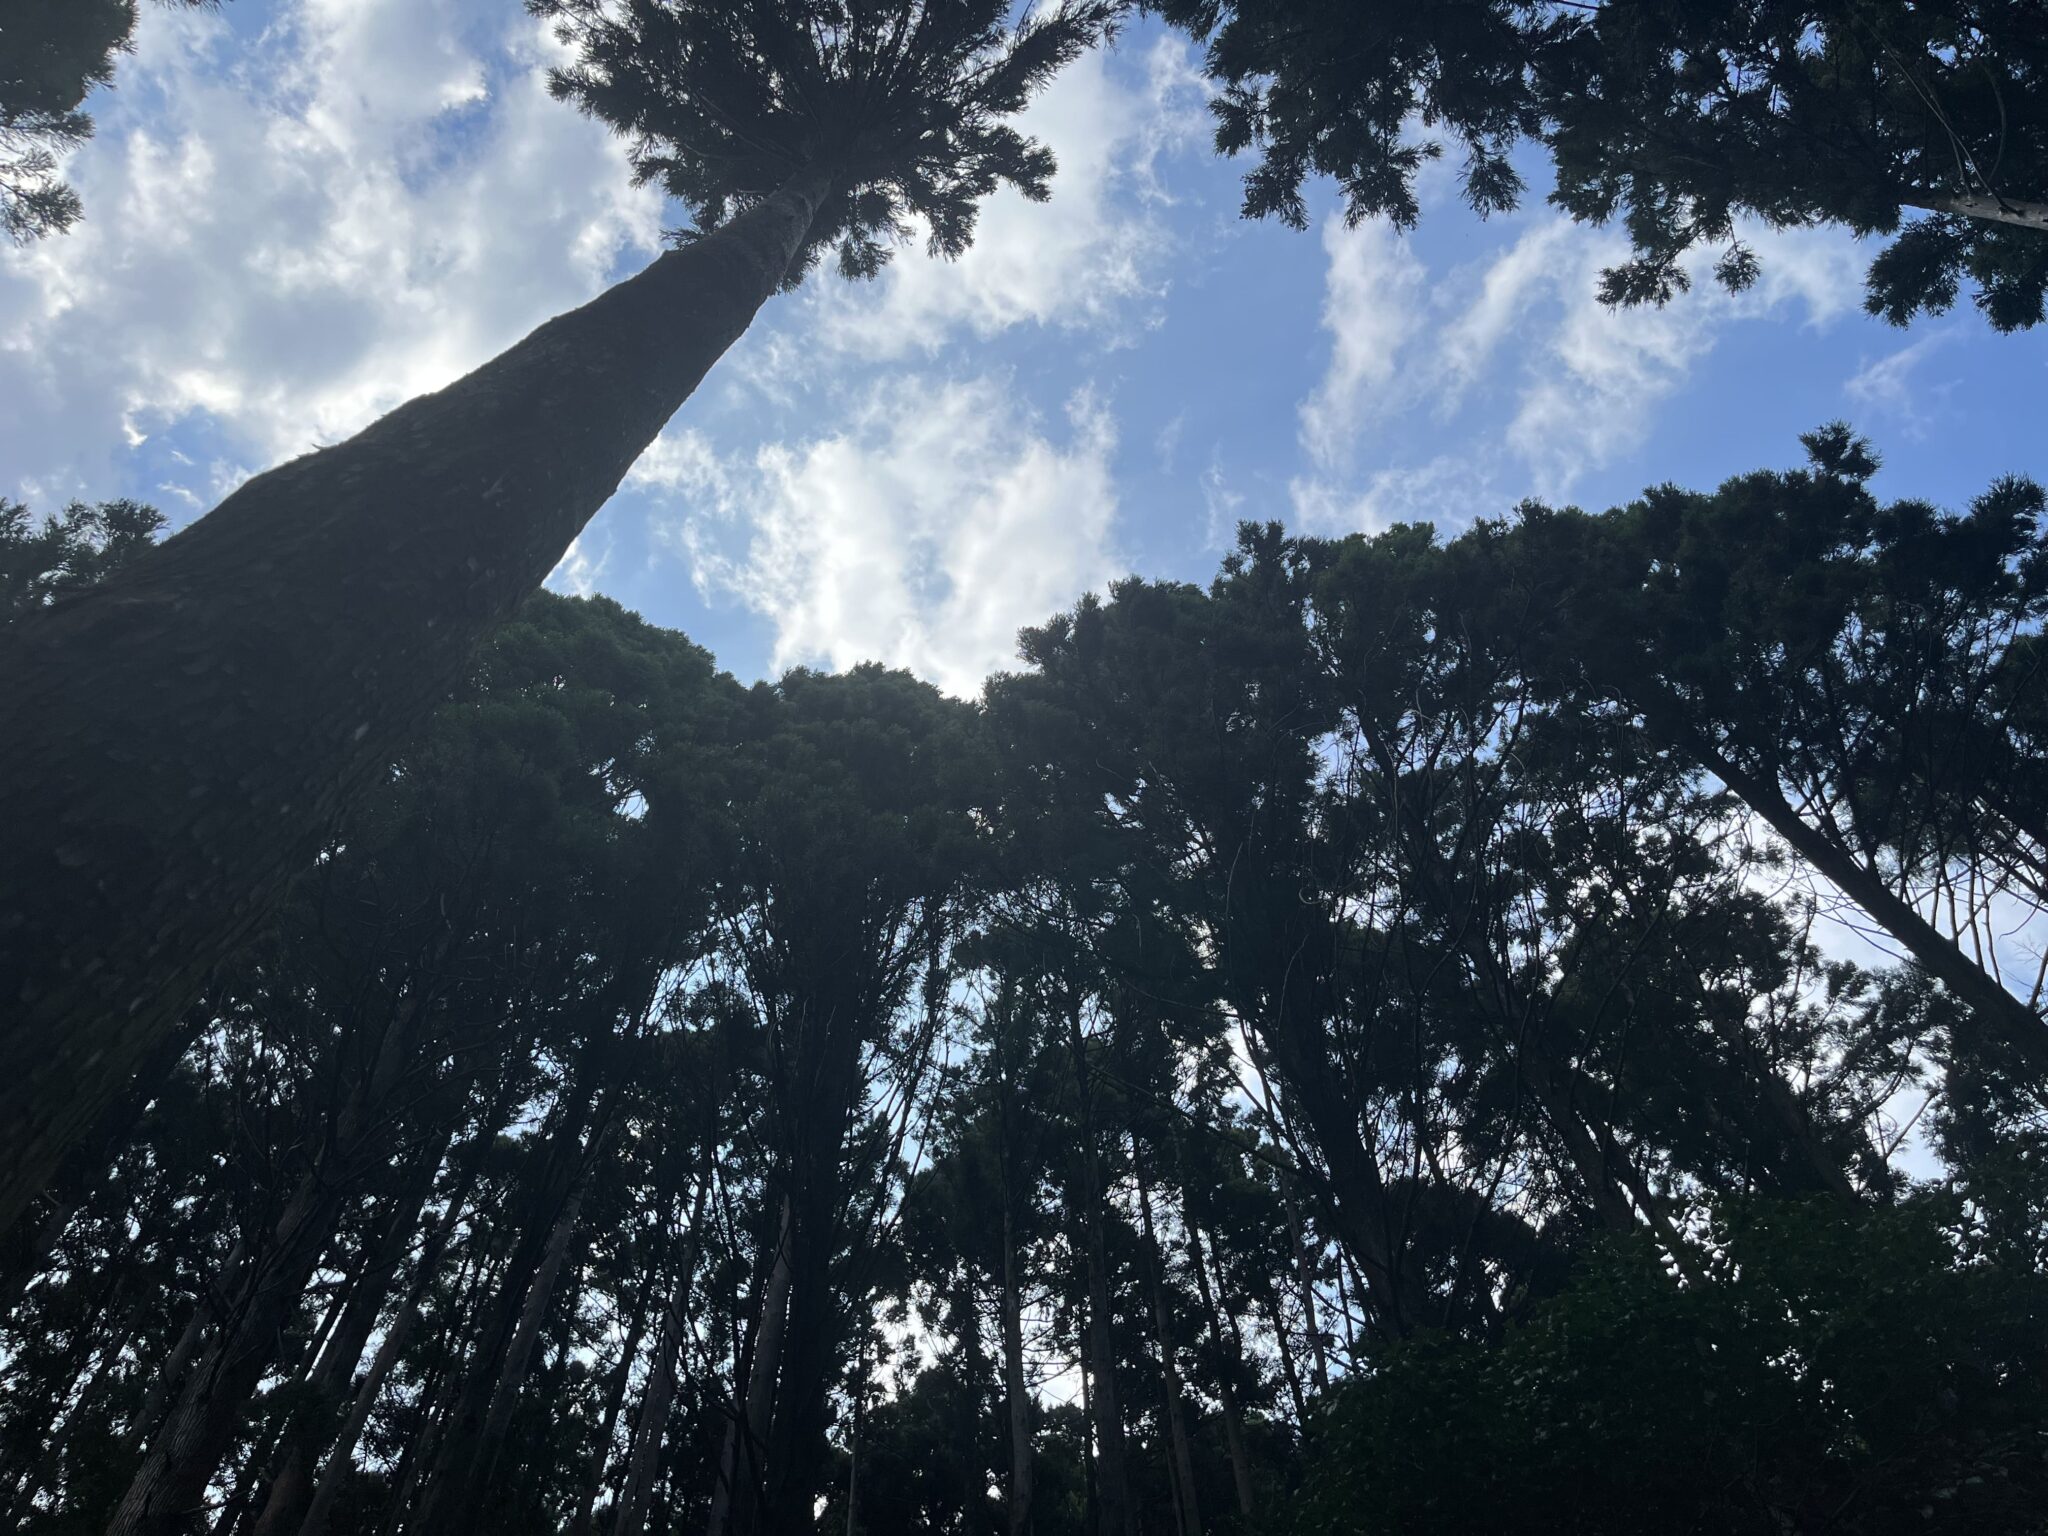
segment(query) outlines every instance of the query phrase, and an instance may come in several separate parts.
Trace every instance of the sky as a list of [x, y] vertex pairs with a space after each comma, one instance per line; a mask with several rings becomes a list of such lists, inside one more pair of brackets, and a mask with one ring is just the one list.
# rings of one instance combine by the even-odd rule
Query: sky
[[[1326, 535], [1428, 520], [1448, 532], [1531, 498], [1605, 508], [1663, 481], [1705, 488], [1736, 472], [1798, 463], [1798, 433], [1839, 417], [1872, 436], [1885, 460], [1879, 492], [1959, 506], [2005, 472], [2048, 477], [2048, 333], [1999, 337], [1969, 308], [1898, 330], [1860, 312], [1865, 247], [1834, 230], [1756, 236], [1764, 281], [1739, 299], [1704, 283], [1663, 311], [1607, 312], [1594, 294], [1617, 237], [1566, 223], [1541, 201], [1483, 223], [1458, 206], [1449, 165], [1426, 176], [1419, 230], [1344, 226], [1333, 187], [1313, 189], [1318, 221], [1304, 233], [1239, 218], [1241, 165], [1214, 155], [1197, 55], [1178, 37], [1141, 24], [1070, 69], [1025, 116], [1060, 161], [1050, 204], [992, 199], [971, 252], [950, 264], [909, 248], [872, 284], [821, 273], [770, 304], [647, 454], [550, 580], [562, 592], [602, 592], [694, 637], [743, 679], [880, 659], [966, 697], [1015, 657], [1015, 634], [1122, 575], [1206, 582], [1245, 517]], [[622, 145], [544, 91], [558, 47], [515, 0], [235, 0], [218, 13], [145, 7], [134, 53], [90, 104], [99, 133], [69, 164], [87, 213], [73, 233], [0, 254], [0, 491], [45, 512], [76, 498], [134, 497], [188, 522], [253, 473], [350, 433], [414, 394], [440, 386], [652, 258], [681, 214], [630, 181]]]

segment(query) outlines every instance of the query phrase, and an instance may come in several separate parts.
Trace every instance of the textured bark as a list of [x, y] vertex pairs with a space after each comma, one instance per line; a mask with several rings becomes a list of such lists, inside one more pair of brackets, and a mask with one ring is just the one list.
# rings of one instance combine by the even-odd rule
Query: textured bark
[[713, 236], [669, 253], [588, 304], [556, 318], [457, 383], [408, 403], [339, 446], [303, 456], [246, 483], [210, 514], [91, 591], [24, 619], [0, 635], [0, 717], [10, 724], [0, 764], [0, 1118], [0, 1231], [10, 1225], [189, 1004], [207, 973], [267, 915], [335, 817], [410, 738], [459, 679], [472, 644], [534, 591], [650, 442], [787, 275], [827, 184], [809, 172]]
[[1928, 194], [1908, 201], [1907, 205], [1938, 213], [1953, 215], [2026, 229], [2041, 234], [2048, 234], [2048, 204], [2018, 200], [1979, 193], [1946, 195]]

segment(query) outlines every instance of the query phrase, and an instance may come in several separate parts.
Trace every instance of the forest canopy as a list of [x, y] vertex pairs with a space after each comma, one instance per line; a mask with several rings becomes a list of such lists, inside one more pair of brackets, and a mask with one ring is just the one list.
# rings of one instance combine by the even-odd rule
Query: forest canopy
[[[23, 1531], [237, 1529], [769, 1530], [1060, 1531], [1971, 1530], [2031, 1528], [2045, 1491], [2041, 981], [2012, 970], [2003, 934], [2041, 902], [2039, 625], [2048, 590], [2040, 489], [2006, 480], [1959, 513], [1874, 496], [1870, 447], [1835, 427], [1808, 438], [1809, 463], [1591, 515], [1535, 505], [1447, 540], [1421, 526], [1322, 540], [1251, 524], [1209, 587], [1127, 579], [1025, 635], [1023, 665], [969, 704], [876, 666], [741, 687], [696, 647], [602, 599], [538, 598], [481, 653], [457, 694], [294, 885], [282, 921], [212, 983], [149, 1071], [8, 1239], [0, 1429], [9, 1517]], [[136, 554], [131, 507], [3, 525], [14, 605]], [[1843, 951], [1850, 922], [1886, 931], [1889, 950]]]

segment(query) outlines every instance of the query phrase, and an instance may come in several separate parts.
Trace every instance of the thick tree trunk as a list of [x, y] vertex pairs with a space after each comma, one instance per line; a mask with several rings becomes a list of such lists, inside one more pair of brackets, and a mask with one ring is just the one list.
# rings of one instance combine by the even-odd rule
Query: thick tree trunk
[[689, 1329], [689, 1307], [701, 1245], [712, 1173], [708, 1158], [700, 1172], [684, 1254], [674, 1279], [639, 1411], [635, 1419], [625, 1475], [616, 1502], [611, 1536], [641, 1536], [679, 1374], [681, 1357]]
[[1911, 200], [1906, 204], [1928, 211], [2017, 227], [2048, 235], [2048, 204], [1998, 197], [1988, 194], [1924, 194]]
[[177, 1019], [211, 969], [265, 917], [338, 813], [405, 744], [458, 680], [472, 644], [536, 589], [637, 458], [787, 275], [828, 183], [808, 172], [715, 234], [673, 252], [444, 389], [408, 403], [341, 445], [297, 459], [248, 482], [206, 517], [90, 591], [0, 633], [0, 806], [0, 1223], [8, 1228]]

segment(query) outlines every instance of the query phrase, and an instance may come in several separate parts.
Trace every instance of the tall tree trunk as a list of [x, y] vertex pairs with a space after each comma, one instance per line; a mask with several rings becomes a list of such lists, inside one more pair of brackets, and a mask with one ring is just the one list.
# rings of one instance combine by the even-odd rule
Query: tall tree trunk
[[1291, 1194], [1283, 1191], [1284, 1206], [1296, 1263], [1296, 1274], [1303, 1314], [1305, 1336], [1309, 1346], [1314, 1383], [1319, 1394], [1327, 1394], [1329, 1390], [1327, 1354], [1322, 1337], [1316, 1298], [1316, 1268], [1296, 1204]]
[[616, 1502], [611, 1536], [641, 1536], [679, 1374], [681, 1357], [689, 1329], [689, 1306], [702, 1239], [712, 1172], [709, 1156], [711, 1145], [707, 1140], [707, 1159], [698, 1179], [684, 1255], [675, 1275], [639, 1411], [636, 1415], [625, 1475]]
[[535, 1347], [555, 1293], [564, 1264], [579, 1233], [582, 1207], [594, 1172], [598, 1149], [594, 1148], [592, 1157], [568, 1195], [548, 1240], [541, 1263], [531, 1283], [485, 1417], [469, 1481], [472, 1496], [492, 1480], [533, 1359]]
[[768, 1272], [750, 1367], [744, 1410], [729, 1422], [710, 1510], [707, 1536], [724, 1536], [730, 1531], [750, 1536], [763, 1489], [762, 1462], [769, 1436], [792, 1284], [793, 1205], [789, 1196], [784, 1196], [775, 1250]]
[[1135, 1536], [1135, 1510], [1130, 1496], [1125, 1439], [1115, 1355], [1105, 1221], [1106, 1188], [1095, 1126], [1092, 1073], [1081, 1028], [1079, 1004], [1067, 1007], [1069, 1042], [1078, 1089], [1082, 1143], [1080, 1154], [1089, 1318], [1088, 1331], [1092, 1385], [1091, 1402], [1097, 1430], [1097, 1488], [1102, 1536]]
[[410, 1188], [397, 1199], [381, 1232], [366, 1250], [364, 1267], [356, 1279], [333, 1335], [327, 1342], [282, 1430], [280, 1452], [270, 1476], [268, 1493], [253, 1526], [254, 1536], [291, 1536], [299, 1527], [313, 1493], [312, 1476], [319, 1452], [386, 1301], [391, 1279], [403, 1261], [452, 1133], [452, 1125], [420, 1156]]
[[1006, 1186], [1002, 1216], [1003, 1277], [1000, 1303], [1004, 1358], [1004, 1380], [1011, 1459], [1007, 1496], [1007, 1521], [1009, 1536], [1025, 1536], [1032, 1530], [1033, 1474], [1032, 1404], [1027, 1390], [1021, 1316], [1021, 1299], [1010, 1196]]
[[335, 1501], [353, 1465], [354, 1453], [384, 1384], [409, 1343], [427, 1295], [440, 1273], [441, 1262], [461, 1220], [485, 1156], [497, 1137], [503, 1100], [484, 1119], [464, 1158], [462, 1176], [449, 1197], [443, 1216], [432, 1226], [423, 1245], [411, 1283], [395, 1317], [389, 1325], [367, 1372], [350, 1392], [349, 1411], [334, 1439], [297, 1536], [323, 1536]]
[[341, 445], [304, 456], [248, 481], [210, 514], [97, 587], [0, 632], [0, 717], [10, 724], [0, 764], [0, 1177], [0, 1231], [8, 1228], [180, 1016], [214, 966], [265, 919], [333, 821], [413, 735], [459, 679], [472, 644], [535, 590], [662, 427], [785, 279], [830, 184], [808, 171], [747, 213], [539, 329], [462, 380], [406, 404]]
[[1182, 1536], [1201, 1536], [1202, 1529], [1191, 1442], [1186, 1420], [1176, 1342], [1166, 1297], [1163, 1256], [1155, 1229], [1149, 1189], [1141, 1167], [1136, 1175], [1140, 1211], [1152, 1296], [1156, 1338], [1162, 1365], [1162, 1384], [1177, 1485]]
[[[465, 1367], [459, 1373], [461, 1384], [409, 1529], [428, 1533], [448, 1529], [470, 1505], [482, 1462], [495, 1453], [486, 1446], [496, 1415], [499, 1438], [511, 1411], [498, 1389], [521, 1339], [529, 1352], [580, 1205], [584, 1183], [608, 1130], [617, 1089], [607, 1086], [603, 1103], [592, 1108], [586, 1090], [602, 1051], [594, 1047], [584, 1055], [532, 1184], [519, 1233]], [[587, 1142], [583, 1134], [587, 1116], [593, 1123]], [[526, 1365], [516, 1367], [522, 1382]], [[538, 1277], [548, 1270], [545, 1287]]]
[[2031, 202], [2006, 198], [1986, 193], [1949, 194], [1927, 193], [1904, 200], [1905, 206], [2030, 230], [2038, 234], [2048, 234], [2048, 203]]
[[592, 1529], [595, 1504], [602, 1487], [633, 1366], [645, 1334], [648, 1321], [649, 1300], [643, 1294], [633, 1312], [631, 1323], [621, 1345], [620, 1354], [607, 1385], [595, 1444], [586, 1466], [584, 1481], [570, 1529], [570, 1536], [588, 1536]]
[[[1184, 1204], [1183, 1211], [1190, 1265], [1195, 1275], [1211, 1344], [1218, 1358], [1217, 1380], [1239, 1513], [1247, 1528], [1256, 1511], [1248, 1452], [1243, 1433], [1242, 1413], [1231, 1377], [1231, 1367], [1243, 1358], [1241, 1349], [1232, 1349], [1225, 1341], [1217, 1304], [1217, 1290], [1212, 1287], [1201, 1237], [1194, 1220], [1187, 1215]], [[1220, 1271], [1215, 1285], [1221, 1285]]]

